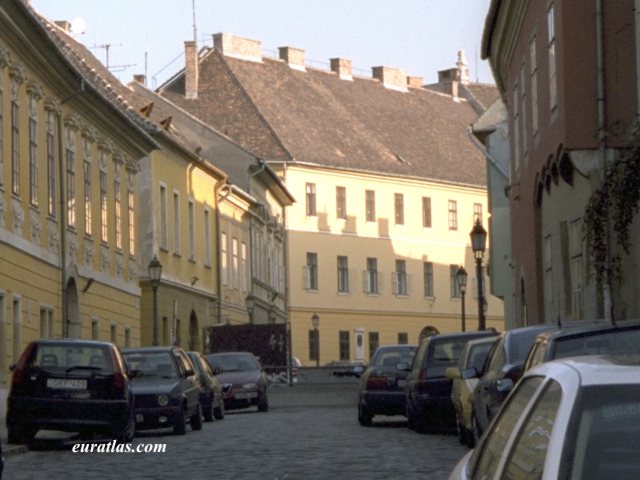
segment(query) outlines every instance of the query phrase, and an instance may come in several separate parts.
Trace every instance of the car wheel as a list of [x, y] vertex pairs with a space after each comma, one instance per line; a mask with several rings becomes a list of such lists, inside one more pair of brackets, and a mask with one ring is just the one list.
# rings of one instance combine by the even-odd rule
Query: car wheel
[[216, 420], [220, 420], [224, 419], [225, 414], [224, 403], [222, 399], [219, 400], [219, 405], [213, 409], [213, 414]]
[[258, 411], [261, 412], [267, 412], [269, 407], [268, 400], [268, 396], [266, 392], [267, 391], [265, 391], [260, 398], [258, 405]]
[[459, 442], [461, 445], [465, 445], [467, 440], [466, 432], [466, 428], [460, 422], [456, 422], [458, 436]]
[[37, 429], [33, 427], [28, 427], [24, 426], [20, 427], [16, 426], [7, 427], [7, 442], [10, 444], [25, 444], [31, 442], [37, 433]]
[[406, 415], [408, 422], [408, 428], [415, 431], [415, 420], [413, 412], [413, 409], [410, 407], [408, 402], [407, 401], [406, 411]]
[[197, 411], [190, 418], [190, 425], [192, 430], [195, 431], [201, 430], [203, 425], [202, 416], [202, 410], [201, 405], [199, 402], [197, 405]]
[[116, 431], [114, 436], [117, 441], [121, 443], [131, 443], [135, 435], [136, 425], [135, 416], [133, 408], [131, 408], [126, 424], [122, 430], [118, 432]]
[[186, 432], [186, 416], [184, 408], [182, 408], [180, 413], [174, 424], [173, 429], [173, 433], [176, 435], [184, 435]]
[[472, 434], [469, 436], [474, 446], [477, 445], [482, 435], [482, 432], [479, 425], [475, 415], [473, 413], [471, 418], [472, 424]]
[[207, 422], [212, 422], [214, 419], [213, 396], [211, 402], [204, 406], [203, 409], [203, 413], [204, 421]]
[[360, 425], [363, 426], [367, 426], [367, 427], [372, 425], [372, 420], [373, 416], [368, 409], [365, 408], [360, 405], [358, 407], [358, 420]]

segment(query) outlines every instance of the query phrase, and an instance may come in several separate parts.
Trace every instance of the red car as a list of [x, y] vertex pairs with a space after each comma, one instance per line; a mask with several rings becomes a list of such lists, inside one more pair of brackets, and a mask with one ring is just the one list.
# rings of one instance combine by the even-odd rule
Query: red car
[[244, 408], [256, 406], [260, 412], [266, 412], [269, 406], [268, 397], [268, 383], [266, 374], [257, 358], [251, 352], [227, 352], [204, 355], [214, 370], [218, 372], [217, 377], [223, 386], [223, 397], [226, 410]]

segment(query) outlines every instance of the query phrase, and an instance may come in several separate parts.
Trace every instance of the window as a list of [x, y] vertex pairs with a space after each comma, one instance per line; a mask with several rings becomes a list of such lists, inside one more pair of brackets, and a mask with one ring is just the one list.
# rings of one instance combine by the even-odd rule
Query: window
[[538, 102], [537, 79], [537, 65], [536, 42], [536, 37], [534, 36], [531, 41], [529, 46], [530, 68], [531, 113], [532, 123], [532, 133], [535, 137], [538, 131]]
[[33, 207], [38, 207], [39, 203], [38, 162], [38, 128], [37, 115], [38, 97], [34, 95], [29, 95], [29, 169], [30, 191], [30, 202]]
[[535, 405], [531, 410], [523, 426], [517, 435], [511, 448], [511, 456], [505, 466], [505, 478], [542, 478], [542, 472], [553, 428], [560, 404], [562, 391], [560, 384], [554, 381], [550, 381], [538, 398]]
[[483, 217], [482, 204], [480, 203], [474, 203], [473, 210], [474, 208], [473, 215], [473, 226], [477, 223], [483, 224]]
[[110, 326], [110, 339], [111, 343], [117, 343], [117, 324], [113, 323]]
[[557, 108], [557, 78], [556, 59], [555, 14], [555, 5], [551, 4], [547, 12], [547, 19], [548, 41], [547, 48], [548, 52], [549, 74], [549, 88], [550, 110], [553, 111]]
[[18, 197], [20, 194], [20, 132], [18, 94], [19, 81], [12, 77], [11, 84], [11, 153], [12, 157], [11, 162], [11, 175], [12, 193]]
[[122, 217], [121, 206], [122, 202], [121, 195], [121, 190], [120, 173], [121, 167], [120, 163], [116, 161], [115, 164], [114, 189], [114, 202], [115, 224], [116, 244], [116, 248], [120, 251], [122, 248]]
[[[56, 216], [56, 211], [57, 207], [56, 202], [57, 195], [56, 194], [57, 185], [56, 178], [56, 162], [55, 123], [55, 112], [48, 108], [47, 112], [46, 151], [47, 173], [47, 201], [48, 215], [54, 219]], [[0, 118], [0, 131], [2, 128], [1, 116]], [[2, 142], [0, 137], [0, 151], [2, 148]], [[0, 170], [2, 167], [2, 161], [0, 157]], [[1, 91], [0, 93], [0, 105], [1, 103]], [[0, 185], [1, 183], [1, 173], [0, 175]]]
[[457, 265], [450, 265], [450, 286], [451, 298], [460, 298], [461, 296], [460, 289], [458, 283], [457, 277], [457, 273], [459, 266]]
[[204, 215], [204, 262], [205, 266], [211, 266], [211, 259], [212, 261], [211, 252], [211, 233], [210, 214], [210, 210], [205, 206]]
[[307, 252], [306, 278], [306, 289], [311, 290], [318, 290], [318, 262], [317, 253]]
[[134, 175], [131, 171], [129, 174], [128, 187], [128, 216], [129, 238], [129, 254], [133, 256], [136, 250], [135, 247], [136, 236], [135, 211], [135, 203], [134, 180]]
[[397, 295], [408, 295], [408, 287], [406, 267], [406, 260], [397, 260], [395, 261], [394, 288], [394, 293]]
[[316, 185], [312, 183], [306, 183], [306, 216], [317, 216], [316, 203]]
[[193, 201], [189, 199], [188, 208], [189, 234], [189, 260], [195, 261], [196, 257], [195, 235], [195, 205]]
[[101, 239], [104, 243], [108, 242], [108, 205], [107, 182], [107, 172], [101, 169], [100, 174], [100, 194], [101, 216]]
[[67, 194], [67, 221], [68, 227], [76, 229], [76, 200], [75, 177], [75, 171], [76, 165], [75, 154], [74, 150], [66, 149], [66, 180], [67, 184], [66, 188]]
[[227, 285], [228, 271], [228, 251], [227, 236], [226, 232], [222, 232], [221, 235], [221, 241], [220, 239], [221, 244], [220, 248], [221, 252], [221, 280], [223, 285]]
[[474, 452], [470, 461], [470, 477], [476, 478], [476, 473], [483, 472], [483, 478], [492, 478], [495, 474], [502, 455], [504, 454], [507, 442], [526, 405], [534, 394], [543, 377], [530, 377], [523, 380], [518, 388], [503, 407], [496, 421], [492, 424], [492, 428], [486, 433], [487, 437], [485, 442], [481, 445], [482, 449], [478, 448]]
[[54, 338], [54, 328], [53, 309], [48, 307], [40, 307], [40, 338]]
[[160, 247], [165, 250], [169, 249], [168, 248], [168, 242], [167, 219], [167, 193], [165, 185], [161, 185], [160, 188]]
[[434, 297], [434, 293], [433, 262], [423, 262], [424, 288], [424, 297]]
[[239, 262], [238, 239], [234, 237], [232, 239], [232, 287], [237, 290], [239, 286]]
[[241, 288], [243, 292], [247, 291], [248, 280], [247, 279], [248, 275], [247, 266], [247, 246], [246, 242], [242, 242], [241, 245], [241, 284], [242, 282]]
[[180, 205], [180, 200], [179, 193], [175, 192], [173, 194], [173, 226], [174, 254], [180, 255], [181, 247], [181, 238]]
[[403, 194], [396, 193], [394, 196], [395, 225], [404, 225], [404, 199]]
[[337, 218], [342, 219], [347, 219], [346, 191], [346, 187], [342, 187], [338, 186], [340, 187], [336, 187], [336, 214]]
[[366, 222], [376, 222], [375, 194], [376, 193], [372, 190], [366, 190], [365, 194], [366, 212]]
[[125, 348], [127, 348], [131, 347], [131, 332], [130, 327], [126, 327], [125, 330]]
[[448, 200], [448, 220], [449, 230], [457, 230], [458, 226], [457, 217], [457, 201], [453, 200]]
[[432, 224], [431, 205], [431, 197], [422, 197], [422, 206], [423, 228], [431, 228]]
[[90, 237], [92, 233], [92, 219], [91, 178], [91, 164], [90, 159], [85, 159], [83, 172], [84, 174], [84, 203], [85, 225], [85, 234]]
[[350, 360], [350, 340], [348, 331], [339, 331], [339, 350], [340, 360]]
[[319, 332], [317, 329], [309, 330], [309, 360], [319, 362]]
[[398, 344], [408, 344], [408, 333], [406, 332], [399, 332], [398, 335]]
[[343, 293], [349, 293], [349, 276], [348, 261], [348, 257], [344, 256], [337, 256], [337, 272], [338, 276], [337, 280], [338, 286], [338, 292]]
[[378, 349], [379, 345], [379, 333], [377, 332], [369, 332], [368, 336], [369, 340], [369, 358], [370, 360], [377, 349]]
[[99, 321], [97, 318], [93, 318], [91, 322], [91, 339], [94, 340], [98, 340], [99, 338]]
[[366, 262], [365, 281], [365, 293], [374, 294], [378, 294], [379, 292], [378, 274], [377, 263], [377, 258], [367, 258]]

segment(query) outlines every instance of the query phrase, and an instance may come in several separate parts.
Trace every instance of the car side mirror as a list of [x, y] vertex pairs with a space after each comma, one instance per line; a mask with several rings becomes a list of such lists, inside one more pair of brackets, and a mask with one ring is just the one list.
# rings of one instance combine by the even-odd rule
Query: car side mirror
[[514, 384], [513, 380], [509, 378], [504, 378], [496, 381], [496, 387], [499, 393], [500, 392], [508, 392], [513, 388]]
[[195, 375], [195, 374], [194, 370], [189, 368], [189, 369], [186, 370], [185, 373], [186, 376], [191, 376]]
[[461, 377], [461, 373], [458, 367], [448, 367], [445, 371], [445, 375], [448, 379], [453, 380], [462, 378]]
[[128, 371], [128, 375], [130, 378], [134, 378], [138, 377], [143, 376], [143, 374], [142, 370], [137, 369], [133, 369]]
[[213, 371], [214, 375], [218, 375], [222, 373], [223, 373], [223, 369], [220, 367], [215, 367], [217, 368], [213, 368]]
[[476, 368], [474, 367], [470, 367], [466, 369], [465, 369], [460, 372], [460, 376], [461, 378], [466, 380], [467, 379], [478, 378], [479, 374]]
[[407, 362], [401, 362], [397, 364], [396, 368], [401, 371], [407, 371], [407, 372], [411, 370], [411, 367], [409, 363]]
[[16, 364], [12, 364], [9, 368], [9, 369], [12, 373], [17, 367], [17, 365]]

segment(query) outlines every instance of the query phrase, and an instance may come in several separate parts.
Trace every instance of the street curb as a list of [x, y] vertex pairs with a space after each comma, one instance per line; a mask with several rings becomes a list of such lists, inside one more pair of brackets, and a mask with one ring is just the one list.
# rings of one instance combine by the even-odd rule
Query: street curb
[[3, 441], [2, 453], [3, 457], [8, 458], [8, 457], [25, 453], [29, 451], [27, 445], [19, 445], [7, 446]]

